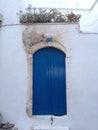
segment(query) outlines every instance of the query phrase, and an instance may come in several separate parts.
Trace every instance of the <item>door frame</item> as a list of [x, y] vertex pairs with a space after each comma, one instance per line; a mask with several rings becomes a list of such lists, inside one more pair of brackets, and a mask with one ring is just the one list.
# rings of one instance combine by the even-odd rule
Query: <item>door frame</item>
[[[65, 61], [66, 65], [66, 68], [67, 66], [68, 61], [67, 61], [69, 58], [67, 55], [67, 50], [61, 43], [55, 42], [48, 42], [50, 43], [45, 42], [42, 42], [38, 43], [33, 46], [27, 50], [27, 56], [28, 70], [28, 86], [29, 86], [27, 90], [28, 90], [27, 93], [27, 99], [26, 108], [26, 112], [30, 118], [31, 117], [35, 116], [37, 115], [33, 115], [32, 111], [33, 107], [32, 99], [33, 101], [32, 97], [33, 93], [32, 89], [33, 83], [33, 77], [32, 79], [33, 75], [33, 54], [40, 49], [47, 47], [51, 47], [56, 48], [60, 50], [66, 54], [66, 62]], [[68, 71], [67, 73], [67, 68], [66, 69], [66, 100], [67, 98], [67, 87], [68, 89], [67, 84], [68, 80], [67, 75]]]

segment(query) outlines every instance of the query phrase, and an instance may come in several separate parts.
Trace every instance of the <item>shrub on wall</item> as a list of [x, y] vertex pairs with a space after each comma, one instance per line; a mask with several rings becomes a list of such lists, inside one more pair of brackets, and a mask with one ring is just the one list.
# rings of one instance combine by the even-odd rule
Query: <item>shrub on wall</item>
[[78, 14], [77, 15], [72, 12], [70, 13], [63, 13], [56, 9], [49, 9], [51, 10], [47, 9], [42, 9], [32, 8], [32, 5], [28, 5], [27, 9], [26, 7], [27, 13], [25, 13], [22, 11], [19, 12], [20, 23], [52, 23], [52, 22], [56, 23], [60, 23], [64, 22], [64, 23], [66, 22], [75, 23], [80, 21], [81, 16], [82, 15]]

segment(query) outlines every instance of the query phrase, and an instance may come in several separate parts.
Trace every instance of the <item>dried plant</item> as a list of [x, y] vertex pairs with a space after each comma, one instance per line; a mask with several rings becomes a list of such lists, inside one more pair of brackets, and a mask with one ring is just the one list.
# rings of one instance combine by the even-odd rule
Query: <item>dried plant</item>
[[51, 10], [47, 9], [43, 9], [41, 8], [39, 9], [31, 7], [33, 6], [29, 4], [27, 8], [26, 7], [27, 13], [23, 13], [23, 11], [20, 11], [19, 15], [20, 17], [19, 16], [20, 20], [20, 23], [52, 23], [52, 22], [56, 23], [54, 22], [59, 23], [65, 22], [64, 23], [68, 22], [72, 23], [72, 22], [76, 23], [74, 22], [79, 22], [79, 21], [81, 17], [80, 13], [79, 15], [78, 13], [77, 15], [72, 12], [68, 14], [64, 14], [63, 12], [63, 14], [59, 11], [56, 9], [49, 9]]
[[67, 19], [67, 22], [79, 22], [79, 21], [81, 17], [81, 15], [79, 14], [75, 15], [72, 11], [71, 13], [66, 15]]

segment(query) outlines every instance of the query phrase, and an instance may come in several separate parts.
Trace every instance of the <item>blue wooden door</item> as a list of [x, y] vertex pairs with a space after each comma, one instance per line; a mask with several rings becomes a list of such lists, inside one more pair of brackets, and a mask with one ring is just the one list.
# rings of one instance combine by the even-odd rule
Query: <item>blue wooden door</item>
[[62, 115], [66, 115], [67, 112], [66, 107], [66, 85], [65, 62], [65, 54], [59, 50], [55, 48], [49, 47], [48, 48], [44, 48], [36, 52], [33, 56], [33, 108], [32, 106], [33, 115], [55, 115], [59, 116]]

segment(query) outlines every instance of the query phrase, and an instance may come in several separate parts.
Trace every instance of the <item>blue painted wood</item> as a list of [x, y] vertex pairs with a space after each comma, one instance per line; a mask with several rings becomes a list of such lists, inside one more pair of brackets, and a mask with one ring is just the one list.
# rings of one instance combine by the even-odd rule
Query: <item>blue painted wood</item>
[[49, 48], [44, 48], [36, 52], [33, 56], [33, 92], [33, 105], [32, 112], [33, 110], [33, 115], [55, 115], [59, 116], [61, 115], [65, 115], [67, 114], [66, 103], [66, 85], [65, 62], [65, 54], [59, 50], [51, 47], [47, 47]]

